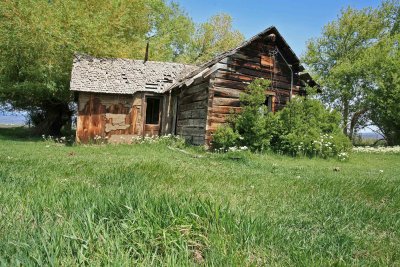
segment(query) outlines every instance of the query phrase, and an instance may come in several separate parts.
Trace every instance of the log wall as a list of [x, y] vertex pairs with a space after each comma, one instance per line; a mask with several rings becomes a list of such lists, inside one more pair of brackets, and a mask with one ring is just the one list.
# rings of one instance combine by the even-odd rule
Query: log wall
[[205, 142], [205, 138], [207, 114], [208, 92], [209, 80], [205, 80], [198, 84], [193, 84], [188, 87], [183, 87], [178, 96], [177, 97], [177, 108], [176, 131], [177, 134], [183, 137], [190, 143], [197, 145], [203, 145]]
[[170, 134], [174, 134], [175, 132], [176, 116], [177, 104], [177, 100], [178, 98], [176, 94], [172, 94], [169, 90], [164, 96], [163, 101], [161, 125], [161, 134], [163, 135]]
[[[289, 100], [291, 85], [291, 73], [283, 59], [278, 55], [272, 56], [268, 53], [275, 48], [262, 42], [255, 42], [243, 48], [236, 53], [224, 59], [217, 63], [219, 67], [211, 76], [209, 86], [209, 91], [207, 103], [208, 107], [207, 109], [206, 144], [209, 145], [212, 139], [212, 135], [219, 126], [225, 123], [230, 114], [240, 112], [240, 105], [239, 96], [255, 78], [264, 78], [272, 81], [271, 86], [266, 89], [266, 95], [272, 96], [272, 111], [274, 112], [283, 108]], [[294, 65], [293, 95], [301, 95], [305, 94], [299, 79], [298, 71]]]

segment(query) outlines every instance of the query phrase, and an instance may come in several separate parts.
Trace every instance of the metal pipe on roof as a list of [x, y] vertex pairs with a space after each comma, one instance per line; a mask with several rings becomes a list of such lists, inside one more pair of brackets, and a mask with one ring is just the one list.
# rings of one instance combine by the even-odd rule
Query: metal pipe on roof
[[144, 61], [145, 62], [147, 62], [149, 57], [149, 41], [148, 39], [146, 46], [145, 54]]
[[[290, 93], [289, 102], [292, 99], [293, 83], [294, 76], [292, 66], [293, 65], [289, 64], [283, 55], [278, 48], [279, 47], [275, 44], [275, 49], [283, 59], [286, 64], [289, 68], [291, 72], [291, 84]], [[276, 35], [272, 33], [267, 36], [267, 39], [272, 42], [275, 43], [276, 40]]]
[[293, 72], [292, 65], [287, 62], [285, 58], [282, 54], [278, 48], [277, 46], [276, 49], [279, 54], [280, 54], [286, 64], [289, 68], [291, 72], [291, 84], [290, 93], [289, 100], [290, 102], [292, 98], [293, 88], [293, 82], [294, 76]]

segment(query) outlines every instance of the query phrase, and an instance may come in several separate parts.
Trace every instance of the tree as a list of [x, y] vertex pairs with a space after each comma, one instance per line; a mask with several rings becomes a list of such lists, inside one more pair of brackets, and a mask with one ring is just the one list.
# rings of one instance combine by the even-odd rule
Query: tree
[[368, 114], [373, 124], [377, 126], [383, 134], [388, 145], [400, 145], [400, 73], [399, 69], [400, 63], [400, 51], [399, 47], [400, 41], [400, 35], [398, 34], [392, 38], [388, 38], [381, 42], [372, 49], [368, 51], [374, 55], [368, 65], [372, 65], [368, 78], [373, 85], [372, 85], [367, 98], [367, 103], [369, 110]]
[[160, 0], [153, 0], [149, 2], [151, 7], [154, 11], [150, 19], [150, 29], [147, 35], [147, 39], [150, 44], [149, 57], [150, 60], [168, 61], [181, 61], [180, 58], [186, 54], [193, 35], [195, 31], [195, 25], [188, 15], [182, 11], [178, 4], [171, 2], [170, 6], [160, 5]]
[[400, 145], [400, 73], [399, 69], [400, 63], [400, 30], [399, 26], [400, 10], [400, 6], [397, 6], [397, 10], [392, 8], [393, 13], [391, 26], [386, 35], [381, 38], [375, 45], [365, 51], [363, 57], [358, 63], [364, 67], [364, 80], [369, 83], [367, 94], [366, 103], [368, 110], [368, 117], [373, 124], [376, 125], [384, 136], [388, 145]]
[[[28, 111], [38, 130], [43, 133], [56, 135], [60, 133], [61, 127], [69, 122], [73, 113], [70, 104], [73, 99], [69, 89], [69, 85], [72, 62], [74, 52], [83, 52], [96, 56], [107, 57], [144, 58], [146, 43], [146, 37], [150, 31], [156, 40], [157, 46], [152, 47], [152, 60], [173, 60], [174, 55], [190, 38], [193, 22], [174, 4], [168, 4], [163, 0], [111, 1], [107, 0], [67, 1], [45, 1], [23, 0], [19, 1], [5, 0], [0, 3], [0, 102], [10, 104], [15, 109]], [[185, 24], [185, 31], [181, 30], [168, 32], [168, 28], [182, 29]]]
[[361, 70], [354, 67], [354, 63], [358, 61], [366, 48], [370, 47], [380, 35], [385, 28], [385, 24], [379, 9], [368, 8], [360, 10], [355, 10], [349, 7], [341, 12], [341, 16], [335, 21], [331, 22], [324, 27], [321, 37], [310, 40], [307, 46], [307, 51], [303, 59], [323, 88], [320, 96], [323, 102], [333, 108], [337, 108], [342, 114], [343, 121], [342, 122], [343, 132], [351, 138], [361, 116], [366, 112], [365, 101], [365, 84], [361, 77]]
[[[304, 59], [307, 65], [316, 76], [323, 88], [321, 98], [324, 103], [340, 110], [343, 116], [342, 127], [345, 134], [352, 138], [357, 128], [364, 126], [366, 122], [371, 121], [379, 126], [383, 130], [377, 123], [382, 120], [383, 108], [379, 114], [378, 103], [373, 101], [382, 101], [384, 97], [396, 99], [393, 95], [396, 81], [395, 74], [397, 67], [393, 56], [397, 47], [393, 41], [393, 37], [399, 30], [399, 1], [385, 1], [378, 9], [369, 8], [360, 10], [349, 9], [343, 10], [341, 15], [337, 20], [326, 25], [320, 38], [312, 40], [308, 43], [308, 49]], [[380, 92], [379, 88], [388, 83], [391, 85], [387, 87], [390, 92]], [[393, 74], [390, 78], [383, 81], [381, 77], [388, 77]], [[388, 38], [392, 40], [388, 47], [384, 45], [389, 43]]]
[[206, 22], [199, 25], [190, 43], [187, 54], [184, 56], [183, 61], [193, 63], [202, 63], [213, 58], [218, 54], [226, 51], [238, 45], [244, 41], [244, 36], [238, 31], [232, 29], [232, 18], [227, 14], [222, 13], [212, 17]]

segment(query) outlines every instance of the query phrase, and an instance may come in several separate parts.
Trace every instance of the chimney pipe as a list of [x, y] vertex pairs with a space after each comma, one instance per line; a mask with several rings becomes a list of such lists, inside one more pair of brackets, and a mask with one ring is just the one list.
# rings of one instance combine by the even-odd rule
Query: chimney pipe
[[149, 54], [148, 56], [149, 50], [149, 42], [148, 40], [146, 46], [145, 59], [144, 57], [144, 62], [148, 61], [148, 58]]

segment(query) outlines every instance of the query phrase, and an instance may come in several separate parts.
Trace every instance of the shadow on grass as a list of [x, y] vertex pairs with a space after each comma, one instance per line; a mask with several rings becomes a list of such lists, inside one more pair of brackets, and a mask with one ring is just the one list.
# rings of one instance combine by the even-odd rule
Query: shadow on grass
[[[34, 128], [29, 128], [25, 126], [18, 126], [14, 127], [4, 126], [0, 124], [0, 140], [9, 141], [20, 141], [24, 142], [25, 141], [36, 142], [43, 141], [43, 138], [41, 134], [36, 132]], [[67, 146], [71, 146], [75, 144], [75, 131], [74, 130], [67, 132], [62, 135], [68, 137], [62, 142]], [[50, 140], [55, 137], [50, 137], [49, 141]], [[57, 142], [57, 139], [52, 139]]]
[[12, 127], [2, 127], [0, 124], [0, 140], [17, 141], [40, 141], [42, 137], [39, 134], [35, 133], [33, 128], [28, 128], [24, 126]]

